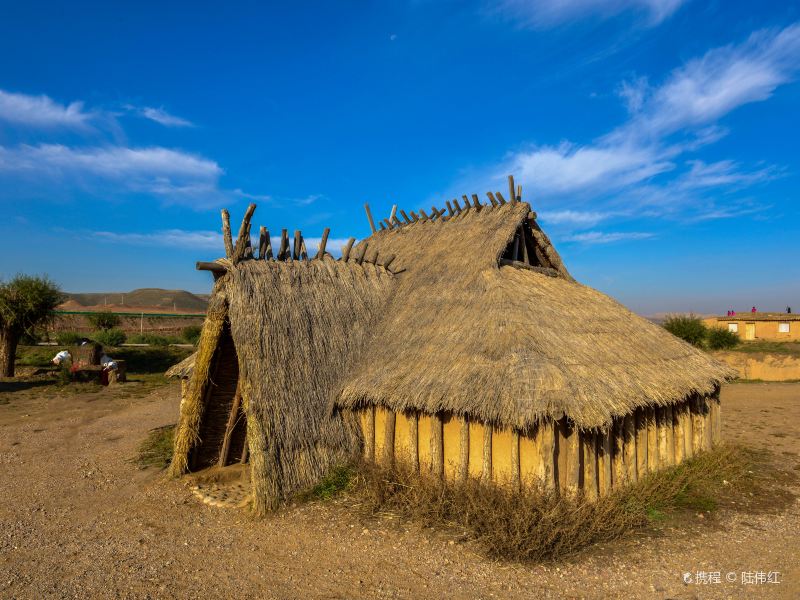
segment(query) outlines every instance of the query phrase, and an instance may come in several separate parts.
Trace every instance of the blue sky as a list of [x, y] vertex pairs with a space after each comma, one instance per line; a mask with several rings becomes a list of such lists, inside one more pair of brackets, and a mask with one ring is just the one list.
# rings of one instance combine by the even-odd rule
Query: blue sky
[[221, 256], [219, 208], [229, 207], [235, 224], [250, 201], [259, 204], [254, 222], [275, 231], [300, 228], [311, 244], [328, 225], [335, 240], [370, 233], [362, 206], [368, 201], [376, 215], [386, 216], [394, 202], [409, 211], [467, 193], [505, 190], [504, 177], [512, 172], [574, 275], [644, 314], [673, 311], [723, 312], [727, 307], [778, 310], [800, 303], [800, 152], [800, 3], [705, 2], [676, 0], [509, 0], [470, 2], [419, 0], [407, 2], [231, 3], [4, 3], [0, 25], [0, 238], [0, 278], [19, 272], [48, 274], [68, 291], [111, 291], [153, 286], [208, 292], [211, 276], [194, 271], [194, 262]]

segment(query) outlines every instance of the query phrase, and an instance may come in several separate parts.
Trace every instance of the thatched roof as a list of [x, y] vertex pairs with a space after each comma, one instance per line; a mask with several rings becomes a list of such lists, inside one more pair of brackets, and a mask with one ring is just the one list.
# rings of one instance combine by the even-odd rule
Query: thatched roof
[[498, 260], [530, 212], [529, 204], [518, 202], [479, 211], [473, 210], [447, 221], [422, 221], [376, 233], [362, 243], [380, 255], [397, 254], [393, 266], [403, 270], [360, 359], [352, 361], [335, 406], [349, 408], [373, 404], [399, 411], [412, 409], [430, 413], [444, 411], [470, 415], [502, 426], [527, 427], [544, 418], [571, 417], [580, 428], [600, 428], [640, 406], [671, 404], [694, 392], [708, 393], [733, 374], [731, 370], [596, 290], [574, 282], [564, 270], [559, 277], [510, 266], [498, 266]]
[[183, 360], [169, 368], [164, 375], [168, 378], [189, 379], [192, 375], [197, 357], [197, 351]]
[[248, 416], [247, 437], [250, 448], [255, 496], [274, 502], [314, 483], [334, 465], [350, 458], [360, 447], [361, 440], [356, 417], [351, 414], [332, 413], [328, 409], [331, 390], [338, 389], [351, 361], [357, 360], [392, 285], [394, 276], [385, 269], [372, 264], [344, 263], [328, 257], [317, 260], [289, 262], [246, 260], [234, 265], [219, 282], [227, 299], [231, 331], [238, 358], [241, 388]]

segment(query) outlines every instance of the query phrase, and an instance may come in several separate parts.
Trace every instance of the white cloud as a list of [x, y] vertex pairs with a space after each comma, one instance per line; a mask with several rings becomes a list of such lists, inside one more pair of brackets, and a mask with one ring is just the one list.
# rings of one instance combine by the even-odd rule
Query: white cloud
[[180, 117], [171, 114], [162, 108], [144, 107], [139, 110], [139, 112], [143, 117], [167, 127], [194, 127], [194, 124], [190, 121]]
[[0, 89], [0, 120], [19, 125], [36, 128], [67, 128], [78, 129], [87, 128], [92, 114], [85, 111], [82, 102], [73, 102], [67, 105], [59, 104], [46, 95], [35, 96], [4, 91]]
[[645, 15], [647, 25], [656, 25], [669, 17], [683, 5], [686, 0], [502, 0], [494, 3], [494, 9], [530, 27], [541, 29], [557, 26], [567, 22], [581, 20], [587, 18], [609, 18], [628, 11]]
[[609, 232], [591, 231], [571, 235], [566, 237], [564, 241], [575, 242], [586, 244], [605, 244], [623, 241], [640, 240], [653, 238], [655, 234], [647, 232]]
[[669, 213], [668, 205], [703, 206], [706, 213], [719, 212], [698, 201], [698, 194], [736, 189], [778, 177], [778, 170], [773, 167], [750, 170], [732, 161], [720, 161], [708, 164], [692, 159], [691, 153], [722, 138], [728, 132], [716, 122], [743, 104], [767, 100], [779, 86], [792, 80], [800, 69], [800, 24], [794, 24], [782, 30], [765, 30], [754, 33], [744, 43], [714, 49], [676, 69], [659, 86], [651, 86], [644, 77], [622, 84], [618, 91], [630, 112], [628, 120], [602, 137], [584, 145], [566, 142], [556, 145], [535, 146], [512, 153], [485, 177], [501, 185], [507, 173], [512, 173], [525, 190], [546, 207], [556, 204], [564, 212], [590, 199], [604, 204], [603, 211], [635, 213], [637, 205], [653, 210], [660, 203], [659, 214]]
[[572, 225], [582, 227], [591, 227], [614, 216], [613, 213], [593, 211], [559, 210], [561, 211], [544, 212], [539, 214], [538, 218], [548, 224], [559, 225]]

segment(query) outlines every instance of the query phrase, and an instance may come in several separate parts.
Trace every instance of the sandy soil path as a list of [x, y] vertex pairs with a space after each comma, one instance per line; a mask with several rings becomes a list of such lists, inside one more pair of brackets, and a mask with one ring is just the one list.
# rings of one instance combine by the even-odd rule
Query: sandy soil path
[[[0, 395], [10, 402], [0, 404], [0, 598], [199, 598], [240, 597], [279, 598], [563, 598], [800, 598], [800, 502], [778, 515], [749, 516], [723, 513], [713, 519], [700, 519], [692, 530], [670, 531], [660, 537], [634, 537], [586, 552], [575, 559], [551, 565], [523, 566], [489, 562], [468, 546], [416, 527], [402, 528], [387, 522], [364, 523], [342, 507], [328, 503], [290, 508], [262, 521], [253, 521], [242, 511], [211, 508], [197, 501], [184, 482], [166, 481], [154, 469], [139, 471], [130, 460], [148, 429], [175, 421], [179, 393], [176, 386], [162, 388], [147, 396], [127, 399], [109, 391], [60, 397], [50, 387]], [[723, 394], [725, 437], [770, 449], [790, 468], [800, 469], [800, 384], [740, 384], [727, 387]], [[780, 584], [745, 585], [725, 582], [726, 573], [780, 571]], [[721, 571], [722, 584], [684, 584], [683, 572]]]

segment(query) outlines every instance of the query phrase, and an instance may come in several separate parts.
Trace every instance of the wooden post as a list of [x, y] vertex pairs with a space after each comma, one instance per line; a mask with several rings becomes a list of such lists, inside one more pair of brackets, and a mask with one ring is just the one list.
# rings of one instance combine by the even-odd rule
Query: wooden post
[[475, 208], [479, 210], [482, 208], [479, 198], [477, 194], [472, 194], [472, 198], [473, 202]]
[[432, 474], [439, 478], [444, 478], [444, 466], [443, 427], [443, 422], [440, 414], [433, 414], [431, 418], [430, 451], [431, 457], [431, 464]]
[[508, 176], [509, 197], [511, 203], [516, 203], [516, 192], [513, 175]]
[[693, 430], [691, 404], [691, 400], [685, 400], [682, 404], [683, 409], [682, 413], [683, 429], [683, 454], [685, 459], [693, 458]]
[[375, 456], [375, 406], [371, 406], [367, 408], [366, 412], [367, 420], [366, 418], [365, 437], [365, 454], [367, 459], [374, 462]]
[[713, 445], [712, 439], [713, 439], [712, 423], [713, 421], [711, 413], [711, 405], [712, 405], [710, 396], [703, 396], [704, 433], [703, 444], [704, 449], [711, 449]]
[[408, 414], [409, 428], [409, 444], [411, 452], [410, 458], [413, 471], [417, 473], [420, 471], [419, 444], [418, 437], [418, 413], [413, 411]]
[[321, 240], [319, 246], [318, 251], [315, 257], [317, 259], [321, 259], [325, 257], [326, 246], [330, 230], [331, 229], [326, 227], [323, 232]]
[[501, 205], [505, 205], [506, 203], [506, 201], [502, 195], [498, 190], [496, 193], [495, 191], [495, 196], [498, 201]]
[[234, 250], [231, 231], [229, 210], [222, 208], [221, 213], [222, 222], [223, 240], [227, 258], [232, 258]]
[[674, 448], [674, 434], [673, 430], [674, 426], [673, 409], [672, 405], [664, 407], [664, 425], [666, 440], [666, 445], [665, 449], [666, 453], [666, 465], [675, 465]]
[[538, 485], [547, 490], [552, 490], [554, 486], [554, 429], [552, 421], [542, 422], [541, 421], [537, 424], [534, 436], [534, 451], [536, 454], [536, 462], [537, 466], [535, 476]]
[[232, 433], [238, 418], [241, 401], [241, 394], [238, 384], [231, 406], [222, 444], [218, 461], [218, 466], [222, 467], [226, 466], [230, 450], [230, 444]]
[[641, 478], [649, 471], [648, 460], [647, 420], [646, 409], [642, 408], [638, 408], [635, 413], [637, 469], [637, 475]]
[[492, 426], [485, 422], [483, 425], [484, 434], [483, 441], [483, 461], [481, 478], [483, 482], [491, 482], [492, 478]]
[[612, 461], [613, 467], [612, 480], [612, 484], [615, 489], [622, 486], [627, 480], [624, 458], [624, 421], [621, 419], [617, 419], [614, 424], [612, 431]]
[[658, 461], [660, 469], [668, 465], [667, 458], [667, 433], [665, 423], [665, 411], [664, 407], [656, 407], [656, 417], [657, 443]]
[[343, 262], [347, 262], [354, 242], [356, 238], [350, 237], [342, 250], [342, 255], [341, 259]]
[[578, 432], [570, 422], [566, 416], [559, 421], [559, 451], [560, 491], [567, 494], [574, 495], [579, 491], [581, 469], [580, 460], [580, 440]]
[[461, 481], [467, 481], [469, 470], [469, 447], [470, 443], [469, 428], [469, 422], [467, 418], [463, 416], [460, 419], [460, 437], [459, 456], [458, 479]]
[[289, 241], [287, 229], [282, 229], [281, 236], [281, 243], [277, 257], [277, 260], [282, 261], [287, 260], [288, 256]]
[[658, 432], [656, 418], [656, 410], [654, 406], [645, 408], [647, 428], [647, 443], [648, 465], [648, 471], [653, 472], [657, 471], [659, 467], [658, 436]]
[[412, 221], [404, 210], [400, 209], [400, 211], [399, 211], [405, 222], [407, 224], [411, 223]]
[[384, 436], [383, 457], [383, 461], [386, 466], [392, 466], [394, 463], [394, 457], [396, 414], [393, 410], [388, 410], [386, 415]]
[[703, 450], [704, 427], [704, 423], [702, 411], [702, 397], [696, 394], [691, 404], [693, 432], [693, 440], [692, 444], [693, 450], [693, 455], [696, 455]]
[[377, 231], [375, 225], [373, 218], [371, 214], [370, 208], [368, 203], [365, 203], [364, 206], [372, 233], [374, 234]]
[[606, 495], [610, 493], [612, 489], [612, 445], [613, 425], [609, 425], [607, 430], [599, 434], [598, 455], [598, 477], [599, 491], [600, 495]]
[[598, 486], [598, 474], [597, 470], [598, 462], [596, 436], [594, 432], [588, 431], [581, 431], [582, 447], [582, 457], [584, 469], [583, 480], [583, 492], [587, 499], [591, 500], [595, 500], [598, 496], [599, 491]]
[[683, 432], [684, 421], [683, 416], [684, 404], [675, 404], [673, 407], [673, 439], [674, 447], [673, 452], [675, 465], [683, 462], [684, 458], [684, 430]]
[[242, 259], [252, 255], [250, 234], [251, 226], [251, 218], [257, 206], [252, 202], [248, 207], [242, 220], [235, 245], [232, 257], [233, 262], [235, 263]]
[[711, 397], [710, 401], [711, 405], [712, 423], [712, 446], [716, 446], [720, 444], [722, 439], [721, 432], [722, 428], [721, 415], [721, 402], [718, 395], [715, 397]]
[[512, 474], [511, 483], [514, 489], [518, 490], [520, 487], [520, 447], [519, 430], [512, 428], [511, 437], [512, 437], [511, 444], [511, 464]]
[[636, 426], [634, 414], [629, 414], [624, 417], [623, 425], [624, 435], [624, 455], [625, 471], [628, 482], [636, 482], [638, 479], [636, 441]]

